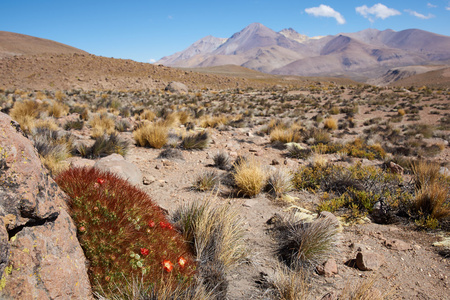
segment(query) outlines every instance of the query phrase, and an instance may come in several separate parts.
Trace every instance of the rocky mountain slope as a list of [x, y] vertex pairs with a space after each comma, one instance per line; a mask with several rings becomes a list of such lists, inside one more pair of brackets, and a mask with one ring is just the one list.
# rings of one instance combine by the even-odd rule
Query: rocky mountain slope
[[184, 51], [162, 58], [158, 63], [170, 66], [183, 67], [205, 67], [234, 64], [260, 71], [275, 74], [309, 76], [344, 76], [363, 81], [380, 77], [391, 68], [415, 65], [446, 64], [450, 59], [450, 37], [436, 34], [416, 29], [410, 29], [397, 32], [390, 30], [381, 31], [374, 29], [369, 29], [354, 33], [344, 33], [334, 36], [311, 38], [301, 35], [291, 28], [276, 32], [259, 23], [253, 23], [223, 42], [217, 43], [217, 47], [199, 47], [206, 43], [210, 46], [211, 36], [197, 42]]

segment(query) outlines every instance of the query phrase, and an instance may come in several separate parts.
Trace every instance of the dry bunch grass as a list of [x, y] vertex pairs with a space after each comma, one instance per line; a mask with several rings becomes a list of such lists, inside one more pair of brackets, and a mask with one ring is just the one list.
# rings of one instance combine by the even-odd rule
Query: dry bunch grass
[[270, 139], [271, 143], [277, 142], [286, 143], [295, 142], [299, 141], [299, 137], [296, 131], [295, 131], [291, 128], [276, 127], [271, 131], [270, 135]]
[[63, 103], [57, 101], [53, 101], [48, 105], [47, 110], [49, 116], [52, 116], [56, 118], [59, 118], [67, 115], [69, 111], [69, 107]]
[[234, 169], [233, 178], [238, 190], [238, 194], [242, 194], [244, 196], [252, 197], [258, 195], [262, 190], [266, 184], [267, 175], [261, 164], [254, 159], [247, 160], [241, 160], [234, 164]]
[[312, 268], [321, 263], [331, 256], [336, 250], [336, 245], [338, 238], [338, 231], [334, 222], [331, 218], [323, 218], [317, 219], [310, 223], [306, 223], [302, 221], [298, 221], [293, 214], [278, 223], [275, 228], [276, 237], [279, 242], [277, 246], [277, 253], [280, 259], [286, 262], [289, 267], [295, 270], [303, 268]]
[[193, 245], [198, 261], [203, 262], [218, 260], [224, 265], [226, 271], [230, 270], [235, 267], [245, 259], [246, 255], [246, 248], [243, 239], [244, 232], [241, 220], [235, 209], [227, 205], [215, 206], [210, 199], [203, 202], [196, 201], [189, 205], [182, 206], [174, 213], [173, 220], [175, 224], [179, 227], [186, 241]]
[[377, 281], [377, 276], [373, 276], [366, 279], [360, 281], [355, 285], [347, 285], [341, 294], [339, 299], [353, 300], [379, 300], [398, 299], [393, 296], [394, 292], [394, 288], [390, 289], [383, 288], [384, 292], [382, 292], [375, 287], [376, 279]]
[[95, 138], [95, 137], [99, 137], [105, 134], [113, 134], [115, 131], [115, 122], [113, 118], [109, 117], [106, 113], [101, 113], [103, 114], [98, 114], [91, 118], [92, 119], [88, 122], [92, 129], [92, 133], [91, 136]]
[[308, 299], [309, 288], [306, 279], [305, 275], [302, 270], [297, 271], [289, 269], [285, 266], [279, 265], [276, 270], [276, 274], [274, 279], [269, 282], [273, 287], [273, 295], [275, 299], [280, 300], [304, 300]]
[[141, 279], [134, 278], [130, 281], [124, 276], [123, 280], [111, 284], [113, 287], [106, 291], [100, 286], [96, 289], [100, 291], [94, 293], [95, 299], [104, 300], [184, 300], [213, 300], [212, 293], [207, 293], [201, 283], [202, 282], [197, 282], [193, 285], [189, 286], [182, 284], [177, 285], [174, 290], [173, 284], [169, 284], [164, 282], [156, 286], [147, 284]]
[[133, 136], [135, 140], [140, 146], [145, 147], [147, 146], [158, 149], [162, 148], [167, 143], [168, 139], [168, 128], [164, 125], [146, 122], [144, 123], [137, 129], [133, 132]]
[[332, 118], [328, 118], [324, 120], [324, 128], [331, 130], [336, 130], [338, 128], [338, 124], [336, 119]]

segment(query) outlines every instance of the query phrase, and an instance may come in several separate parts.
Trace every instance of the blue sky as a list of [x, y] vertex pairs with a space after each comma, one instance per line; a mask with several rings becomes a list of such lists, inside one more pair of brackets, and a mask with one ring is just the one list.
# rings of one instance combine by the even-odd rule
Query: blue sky
[[268, 0], [228, 0], [224, 1], [206, 0], [155, 1], [151, 0], [106, 1], [99, 0], [0, 0], [0, 30], [20, 33], [53, 40], [79, 48], [93, 54], [109, 57], [132, 59], [136, 61], [149, 62], [182, 50], [204, 36], [228, 37], [254, 22], [259, 22], [276, 31], [291, 27], [300, 33], [310, 36], [325, 35], [359, 31], [368, 28], [402, 30], [412, 28], [416, 28], [450, 36], [450, 0], [436, 0], [426, 1], [410, 0], [368, 1], [364, 0], [338, 1], [317, 0], [312, 1]]

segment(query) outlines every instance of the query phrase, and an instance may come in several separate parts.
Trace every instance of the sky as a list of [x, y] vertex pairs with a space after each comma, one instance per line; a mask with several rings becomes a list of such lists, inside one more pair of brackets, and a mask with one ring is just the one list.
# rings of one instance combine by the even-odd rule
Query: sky
[[310, 1], [272, 0], [168, 0], [164, 1], [146, 0], [15, 0], [0, 0], [0, 31], [9, 31], [52, 40], [75, 47], [96, 55], [133, 60], [141, 62], [154, 62], [163, 57], [185, 49], [198, 40], [208, 35], [225, 38], [230, 37], [252, 23], [259, 22], [277, 32], [287, 27], [311, 37], [361, 31], [370, 27], [380, 30], [391, 29], [398, 31], [415, 28], [450, 36], [450, 0], [432, 0], [428, 1], [410, 0], [390, 0], [372, 1], [364, 0], [336, 1], [314, 0]]

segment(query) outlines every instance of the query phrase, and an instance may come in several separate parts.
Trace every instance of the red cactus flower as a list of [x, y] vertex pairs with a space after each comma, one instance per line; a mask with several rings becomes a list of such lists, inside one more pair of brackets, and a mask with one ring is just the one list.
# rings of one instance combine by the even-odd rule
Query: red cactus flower
[[173, 228], [172, 224], [171, 224], [168, 222], [162, 222], [161, 220], [160, 225], [160, 227], [164, 229], [166, 228], [172, 230]]
[[147, 255], [149, 254], [149, 250], [145, 248], [140, 248], [140, 250], [141, 254], [146, 256]]
[[105, 180], [101, 178], [97, 178], [97, 183], [101, 185], [105, 183]]
[[148, 222], [148, 226], [151, 228], [153, 228], [155, 226], [155, 222], [151, 220], [151, 221]]
[[178, 265], [182, 268], [184, 268], [187, 263], [187, 260], [185, 258], [181, 257], [179, 257], [178, 261]]
[[165, 260], [162, 262], [163, 268], [166, 272], [171, 272], [173, 269], [173, 265], [170, 260]]
[[79, 232], [83, 233], [84, 231], [85, 233], [86, 229], [84, 226], [80, 226], [79, 228]]

